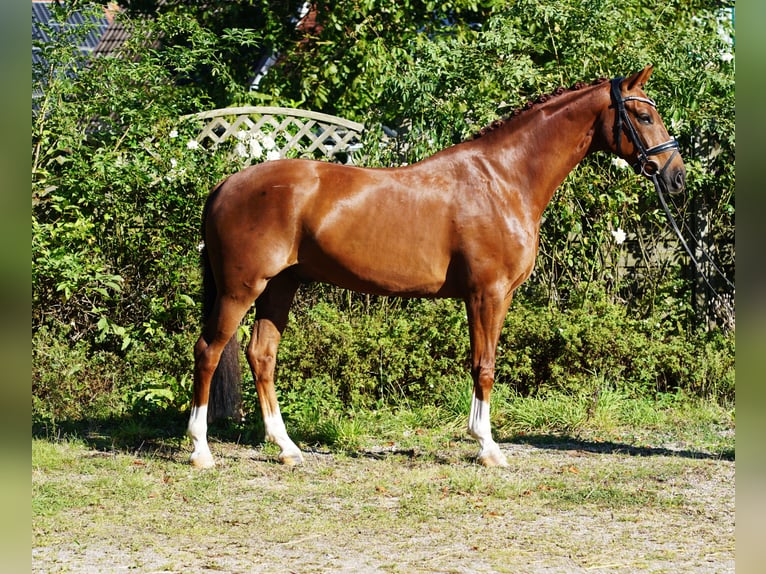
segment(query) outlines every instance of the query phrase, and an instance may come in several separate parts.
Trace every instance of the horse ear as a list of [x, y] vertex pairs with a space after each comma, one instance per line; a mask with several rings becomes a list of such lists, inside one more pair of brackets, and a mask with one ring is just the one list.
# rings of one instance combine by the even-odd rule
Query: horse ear
[[646, 83], [651, 75], [653, 71], [653, 67], [650, 63], [641, 71], [636, 73], [627, 80], [627, 89], [631, 91], [634, 87], [638, 87], [639, 89], [643, 89]]

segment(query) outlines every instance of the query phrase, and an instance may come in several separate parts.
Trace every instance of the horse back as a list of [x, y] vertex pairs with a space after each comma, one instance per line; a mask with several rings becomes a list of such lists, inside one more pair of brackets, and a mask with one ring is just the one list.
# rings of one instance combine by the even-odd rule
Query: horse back
[[481, 206], [480, 194], [448, 167], [417, 165], [403, 168], [375, 169], [304, 160], [281, 160], [257, 165], [232, 175], [221, 188], [208, 214], [206, 241], [220, 245], [221, 253], [238, 260], [233, 266], [252, 268], [271, 277], [289, 267], [303, 279], [327, 282], [360, 292], [412, 296], [463, 296], [468, 288], [468, 261], [477, 266], [484, 260], [502, 263], [491, 252], [503, 248], [503, 241], [498, 241], [509, 218], [498, 201], [490, 208]]

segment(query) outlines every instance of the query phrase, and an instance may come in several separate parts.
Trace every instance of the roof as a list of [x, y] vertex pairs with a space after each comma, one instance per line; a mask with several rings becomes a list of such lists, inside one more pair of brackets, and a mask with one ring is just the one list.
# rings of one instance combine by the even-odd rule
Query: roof
[[94, 50], [94, 56], [108, 56], [112, 55], [116, 56], [120, 56], [120, 49], [127, 39], [129, 38], [130, 34], [123, 24], [114, 18], [109, 24], [102, 35], [100, 41]]
[[[78, 66], [85, 66], [92, 57], [99, 55], [115, 55], [128, 36], [124, 26], [113, 17], [119, 8], [116, 4], [111, 3], [103, 7], [103, 11], [86, 13], [79, 11], [71, 13], [63, 24], [57, 21], [55, 14], [56, 7], [53, 1], [32, 0], [32, 57], [33, 69], [45, 69], [45, 60], [42, 46], [52, 40], [51, 36], [62, 34], [66, 37], [68, 31], [74, 32], [78, 27], [86, 27], [87, 33], [83, 35], [82, 30], [75, 36], [81, 60], [77, 65], [66, 70], [66, 74], [71, 76], [75, 73]], [[32, 102], [33, 111], [38, 109], [38, 100], [44, 94], [40, 85], [33, 85]]]
[[108, 27], [110, 19], [106, 13], [100, 18], [95, 18], [90, 15], [86, 15], [81, 12], [74, 12], [69, 16], [64, 24], [56, 22], [53, 12], [53, 2], [47, 1], [32, 1], [32, 38], [33, 42], [32, 53], [33, 64], [43, 64], [43, 59], [40, 48], [34, 45], [38, 42], [49, 42], [51, 39], [48, 33], [48, 29], [56, 31], [68, 28], [74, 28], [90, 23], [95, 23], [94, 27], [85, 37], [81, 39], [78, 47], [83, 56], [89, 57], [98, 45], [104, 32]]
[[[95, 18], [78, 11], [73, 13], [63, 25], [56, 22], [53, 13], [58, 2], [53, 0], [32, 0], [32, 12], [33, 66], [44, 64], [41, 48], [35, 45], [50, 42], [48, 29], [58, 31], [62, 28], [69, 27], [74, 28], [91, 23], [96, 24], [80, 42], [78, 47], [83, 58], [82, 66], [92, 57], [101, 56], [122, 56], [121, 49], [131, 34], [117, 17], [113, 16], [122, 9], [113, 1], [103, 6], [103, 16]], [[321, 30], [316, 21], [316, 10], [311, 2], [304, 2], [294, 20], [296, 27], [302, 30]], [[254, 69], [254, 78], [251, 83], [251, 89], [256, 89], [260, 81], [266, 73], [278, 60], [280, 54], [267, 51], [260, 57]], [[33, 93], [33, 103], [42, 94], [36, 89]]]

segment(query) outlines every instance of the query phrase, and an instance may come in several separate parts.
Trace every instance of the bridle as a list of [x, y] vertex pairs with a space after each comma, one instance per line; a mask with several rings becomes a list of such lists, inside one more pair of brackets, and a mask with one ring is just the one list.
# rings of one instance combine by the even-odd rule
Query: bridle
[[[621, 145], [623, 125], [627, 128], [628, 138], [637, 150], [637, 162], [632, 166], [636, 174], [645, 176], [653, 182], [663, 208], [671, 226], [688, 254], [692, 263], [696, 266], [708, 287], [715, 297], [721, 297], [711, 284], [684, 238], [669, 208], [663, 192], [664, 180], [663, 176], [670, 163], [679, 152], [679, 142], [671, 136], [669, 140], [661, 144], [647, 149], [642, 141], [629, 116], [625, 107], [625, 101], [638, 101], [649, 105], [656, 109], [656, 104], [653, 100], [637, 96], [622, 97], [621, 85], [624, 77], [617, 77], [611, 80], [611, 107], [616, 109], [614, 129], [615, 144], [618, 156], [622, 156]], [[700, 248], [701, 252], [714, 269], [733, 290], [734, 285], [715, 264], [706, 252]], [[673, 152], [661, 168], [651, 157], [672, 149]], [[699, 240], [695, 240], [699, 245]]]
[[[641, 139], [630, 118], [625, 107], [625, 101], [638, 101], [649, 105], [656, 109], [656, 103], [651, 99], [635, 96], [622, 97], [621, 85], [624, 79], [623, 77], [618, 77], [611, 80], [611, 91], [612, 107], [616, 109], [614, 128], [614, 132], [617, 154], [622, 157], [621, 145], [623, 125], [627, 128], [628, 138], [637, 150], [637, 162], [632, 166], [635, 172], [650, 179], [657, 177], [662, 178], [665, 171], [679, 151], [679, 145], [676, 139], [672, 137], [668, 141], [647, 149]], [[672, 149], [674, 150], [661, 169], [651, 157]]]

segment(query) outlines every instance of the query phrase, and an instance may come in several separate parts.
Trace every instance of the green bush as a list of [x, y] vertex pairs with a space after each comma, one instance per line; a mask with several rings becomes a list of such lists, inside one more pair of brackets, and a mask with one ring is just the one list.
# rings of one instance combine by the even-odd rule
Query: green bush
[[[255, 40], [252, 31], [226, 27], [219, 35], [204, 26], [215, 12], [184, 14], [180, 6], [154, 20], [139, 18], [126, 23], [138, 27], [127, 58], [101, 58], [70, 74], [78, 53], [69, 36], [55, 36], [44, 48], [50, 65], [33, 69], [33, 86], [41, 95], [32, 119], [33, 411], [36, 421], [54, 421], [186, 409], [189, 404], [194, 341], [199, 331], [200, 278], [197, 253], [201, 209], [208, 192], [219, 179], [243, 166], [231, 162], [226, 151], [194, 147], [195, 129], [180, 116], [254, 97], [236, 80], [243, 71], [238, 53]], [[278, 67], [265, 84], [299, 102], [308, 92], [339, 95], [322, 101], [347, 107], [324, 110], [348, 116], [368, 110], [365, 152], [371, 166], [413, 161], [466, 136], [523, 99], [605, 73], [629, 73], [645, 65], [647, 56], [658, 66], [649, 90], [678, 135], [689, 169], [689, 196], [709, 202], [713, 238], [730, 235], [734, 213], [733, 64], [720, 55], [730, 47], [719, 32], [719, 3], [673, 4], [674, 8], [648, 18], [645, 3], [581, 3], [559, 0], [555, 2], [482, 3], [481, 30], [462, 24], [442, 34], [421, 34], [424, 25], [444, 27], [427, 9], [395, 50], [383, 50], [379, 34], [400, 34], [399, 24], [367, 18], [356, 34], [371, 33], [367, 38], [350, 38], [343, 27], [327, 26], [324, 40], [291, 57], [306, 75], [297, 93]], [[618, 276], [620, 258], [626, 255], [611, 240], [611, 231], [620, 226], [658, 244], [666, 226], [650, 189], [602, 158], [589, 158], [564, 183], [544, 216], [537, 270], [517, 296], [503, 330], [497, 364], [497, 396], [571, 394], [593, 396], [607, 388], [631, 397], [678, 391], [725, 401], [734, 396], [734, 334], [695, 329], [691, 284], [678, 261], [646, 269], [636, 277]], [[279, 353], [278, 386], [286, 415], [306, 422], [307, 432], [352, 436], [341, 424], [321, 429], [322, 414], [397, 404], [440, 405], [452, 412], [465, 409], [469, 346], [464, 307], [460, 302], [404, 300], [358, 296], [315, 287], [300, 295]], [[331, 70], [311, 49], [364, 63], [366, 67], [336, 65], [345, 76], [330, 75], [331, 86], [315, 87]], [[401, 136], [383, 144], [381, 121], [403, 127]], [[602, 22], [628, 22], [631, 42], [616, 51], [624, 30]], [[478, 16], [472, 2], [445, 3], [468, 17]], [[371, 106], [364, 78], [381, 78]], [[349, 14], [338, 4], [328, 19], [337, 24]], [[252, 385], [246, 388], [246, 406], [257, 411]], [[76, 2], [57, 5], [63, 20]], [[584, 30], [592, 37], [587, 45], [579, 41]], [[164, 45], [146, 39], [172, 39]], [[408, 15], [398, 6], [397, 19]]]
[[365, 303], [360, 297], [357, 302], [343, 308], [322, 300], [312, 306], [294, 313], [280, 347], [277, 375], [281, 386], [299, 395], [305, 384], [313, 385], [320, 376], [332, 397], [337, 397], [345, 407], [370, 407], [379, 402], [390, 403], [412, 400], [422, 403], [440, 396], [446, 381], [462, 376], [467, 367], [468, 343], [465, 315], [459, 302], [376, 298]]
[[496, 374], [498, 383], [510, 385], [522, 394], [544, 394], [551, 391], [578, 392], [597, 392], [591, 386], [596, 381], [607, 381], [612, 388], [637, 396], [650, 396], [684, 390], [696, 395], [732, 401], [734, 394], [734, 334], [678, 331], [675, 321], [657, 314], [642, 318], [628, 311], [624, 305], [610, 302], [591, 292], [592, 298], [573, 308], [553, 309], [518, 300], [508, 315], [501, 339], [501, 353]]
[[72, 342], [71, 328], [64, 327], [59, 330], [45, 326], [35, 332], [32, 337], [33, 355], [32, 386], [34, 424], [57, 425], [60, 421], [101, 420], [124, 415], [141, 415], [183, 411], [188, 409], [191, 397], [191, 349], [198, 333], [159, 334], [150, 342], [135, 341], [126, 351], [111, 349], [85, 339]]
[[[402, 405], [438, 405], [448, 410], [467, 409], [468, 401], [458, 401], [469, 372], [469, 341], [464, 306], [458, 301], [405, 300], [348, 296], [344, 301], [339, 291], [327, 289], [309, 302], [298, 301], [280, 347], [277, 370], [277, 382], [285, 414], [297, 420], [320, 420], [322, 413]], [[617, 392], [626, 397], [651, 399], [666, 393], [680, 392], [723, 402], [734, 401], [734, 335], [719, 332], [688, 334], [677, 330], [678, 324], [670, 317], [636, 317], [621, 304], [609, 302], [604, 295], [592, 294], [591, 298], [574, 308], [555, 309], [521, 296], [516, 299], [505, 321], [498, 352], [495, 390], [517, 396], [581, 395], [594, 398], [604, 391]], [[250, 410], [258, 411], [254, 395], [246, 403]]]
[[[451, 412], [467, 409], [468, 401], [461, 399], [469, 372], [469, 341], [463, 304], [456, 301], [404, 300], [350, 296], [344, 304], [336, 291], [328, 289], [309, 303], [298, 301], [280, 347], [277, 368], [277, 387], [284, 413], [308, 433], [317, 433], [327, 414], [390, 406], [436, 405]], [[560, 394], [596, 397], [604, 391], [617, 392], [626, 397], [645, 398], [680, 392], [726, 403], [735, 399], [734, 334], [698, 332], [693, 338], [677, 330], [674, 321], [631, 316], [622, 306], [600, 298], [573, 309], [552, 309], [519, 296], [508, 314], [501, 337], [496, 370], [496, 394], [542, 397]], [[68, 335], [42, 328], [34, 336], [34, 409], [36, 418], [60, 420], [120, 412], [146, 413], [188, 409], [191, 391], [191, 349], [197, 334], [196, 327], [183, 334], [155, 333], [155, 340], [136, 342], [123, 352], [81, 340], [73, 345], [65, 341]], [[245, 410], [260, 412], [250, 375], [245, 376]]]

